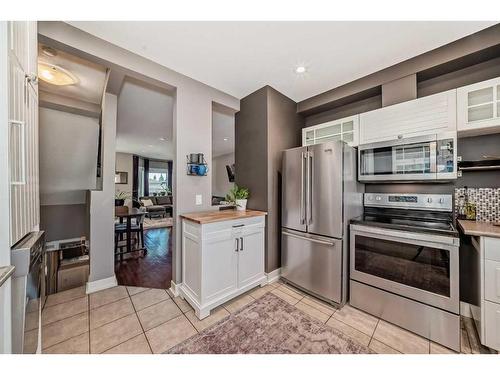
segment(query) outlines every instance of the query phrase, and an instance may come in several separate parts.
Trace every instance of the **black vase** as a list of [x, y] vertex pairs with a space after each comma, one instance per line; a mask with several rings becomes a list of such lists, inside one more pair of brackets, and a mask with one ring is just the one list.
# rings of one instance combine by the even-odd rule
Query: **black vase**
[[124, 206], [125, 200], [123, 199], [115, 199], [115, 206]]

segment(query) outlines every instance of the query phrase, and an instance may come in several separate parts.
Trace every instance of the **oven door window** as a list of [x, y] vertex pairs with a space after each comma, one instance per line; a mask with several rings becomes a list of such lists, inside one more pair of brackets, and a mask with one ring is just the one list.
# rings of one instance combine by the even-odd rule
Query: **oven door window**
[[355, 270], [361, 272], [408, 286], [413, 287], [443, 296], [450, 297], [450, 262], [449, 251], [431, 247], [405, 243], [370, 237], [355, 235]]

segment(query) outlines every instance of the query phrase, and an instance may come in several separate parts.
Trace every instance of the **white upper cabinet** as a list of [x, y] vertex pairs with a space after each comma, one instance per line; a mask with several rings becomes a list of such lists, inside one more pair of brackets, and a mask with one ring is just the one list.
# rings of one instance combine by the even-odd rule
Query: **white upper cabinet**
[[464, 136], [470, 136], [493, 133], [500, 131], [500, 77], [467, 86], [457, 89], [457, 124], [459, 135]]
[[364, 113], [359, 116], [359, 144], [367, 144], [371, 143], [440, 133], [444, 132], [457, 130], [456, 121], [456, 89], [397, 104], [368, 112]]
[[354, 147], [358, 145], [359, 123], [359, 115], [348, 117], [324, 123], [302, 129], [302, 146], [306, 146], [331, 141], [341, 140]]

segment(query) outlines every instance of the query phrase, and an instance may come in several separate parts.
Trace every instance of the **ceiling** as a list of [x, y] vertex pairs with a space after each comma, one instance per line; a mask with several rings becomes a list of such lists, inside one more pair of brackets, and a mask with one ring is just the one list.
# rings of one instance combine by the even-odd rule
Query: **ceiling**
[[[366, 21], [290, 22], [190, 22], [146, 21], [142, 22], [122, 21], [78, 21], [69, 23], [76, 27], [234, 96], [240, 98], [268, 84], [296, 101], [300, 101], [423, 53], [495, 24], [495, 22], [445, 21], [420, 21], [414, 22]], [[304, 65], [308, 70], [300, 76], [294, 72], [297, 65]]]
[[214, 109], [212, 113], [212, 157], [216, 157], [234, 152], [235, 146], [235, 119], [234, 114], [229, 111], [226, 111]]
[[87, 103], [94, 104], [100, 106], [106, 80], [106, 69], [105, 67], [81, 58], [53, 48], [50, 49], [56, 52], [56, 56], [49, 56], [44, 53], [42, 49], [43, 45], [39, 43], [38, 50], [38, 60], [64, 68], [73, 74], [79, 80], [76, 84], [64, 86], [57, 86], [46, 82], [40, 79], [39, 82], [39, 88], [42, 93], [49, 93]]
[[174, 159], [173, 130], [173, 118], [174, 98], [165, 90], [126, 76], [118, 97], [117, 129], [116, 142], [116, 151], [134, 154], [154, 159], [169, 160]]

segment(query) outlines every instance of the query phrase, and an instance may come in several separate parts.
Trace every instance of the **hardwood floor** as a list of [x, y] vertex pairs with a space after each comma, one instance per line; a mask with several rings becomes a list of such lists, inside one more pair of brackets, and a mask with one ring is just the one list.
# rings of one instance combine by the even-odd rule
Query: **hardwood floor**
[[171, 238], [172, 228], [148, 229], [144, 234], [144, 240], [145, 246], [148, 250], [147, 254], [143, 256], [142, 252], [137, 253], [133, 253], [121, 262], [116, 261], [115, 266], [115, 272], [119, 285], [136, 286], [141, 287], [165, 289], [169, 288], [172, 276], [172, 244]]

